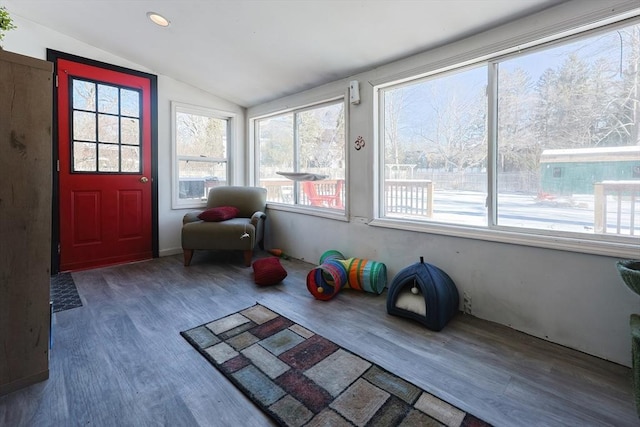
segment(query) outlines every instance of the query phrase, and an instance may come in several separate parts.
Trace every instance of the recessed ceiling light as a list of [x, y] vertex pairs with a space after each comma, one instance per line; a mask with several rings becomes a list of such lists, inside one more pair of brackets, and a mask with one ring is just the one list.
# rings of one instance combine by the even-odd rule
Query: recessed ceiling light
[[167, 27], [170, 25], [170, 21], [161, 15], [155, 12], [147, 12], [147, 17], [153, 22], [159, 26], [163, 27]]

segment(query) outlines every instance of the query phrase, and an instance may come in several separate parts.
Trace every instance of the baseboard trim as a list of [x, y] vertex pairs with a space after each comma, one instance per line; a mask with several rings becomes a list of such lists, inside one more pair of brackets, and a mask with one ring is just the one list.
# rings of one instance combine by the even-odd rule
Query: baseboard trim
[[47, 380], [49, 377], [49, 368], [47, 370], [19, 379], [7, 384], [0, 385], [0, 396], [6, 395], [39, 382]]
[[175, 255], [184, 253], [181, 247], [179, 248], [175, 248], [160, 250], [159, 253], [159, 257], [163, 257]]

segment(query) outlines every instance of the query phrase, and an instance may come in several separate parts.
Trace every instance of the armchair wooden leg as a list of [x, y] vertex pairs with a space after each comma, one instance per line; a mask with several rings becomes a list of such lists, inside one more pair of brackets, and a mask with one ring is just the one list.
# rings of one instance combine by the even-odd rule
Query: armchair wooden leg
[[251, 250], [245, 250], [244, 253], [244, 263], [247, 267], [251, 266], [252, 257], [253, 255], [253, 251]]
[[183, 248], [184, 256], [184, 266], [189, 266], [192, 259], [193, 254], [194, 250], [192, 249], [187, 249]]

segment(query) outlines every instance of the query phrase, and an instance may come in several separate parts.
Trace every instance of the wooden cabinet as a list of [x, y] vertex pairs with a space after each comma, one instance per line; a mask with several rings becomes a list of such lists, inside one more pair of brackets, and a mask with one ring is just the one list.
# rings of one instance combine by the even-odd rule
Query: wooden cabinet
[[47, 378], [49, 374], [48, 359], [50, 323], [49, 295], [51, 246], [52, 152], [52, 63], [0, 50], [0, 396]]

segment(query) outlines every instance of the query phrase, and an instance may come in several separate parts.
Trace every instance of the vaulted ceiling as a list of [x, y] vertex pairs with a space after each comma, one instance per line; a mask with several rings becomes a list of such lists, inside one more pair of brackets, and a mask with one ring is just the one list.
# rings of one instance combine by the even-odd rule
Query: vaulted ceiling
[[[109, 0], [3, 0], [2, 4], [14, 15], [42, 25], [138, 64], [155, 72], [185, 82], [245, 107], [251, 106], [355, 74], [404, 57], [463, 38], [557, 4], [563, 0]], [[170, 27], [162, 28], [150, 22], [146, 16], [149, 11], [160, 13], [170, 21]]]

